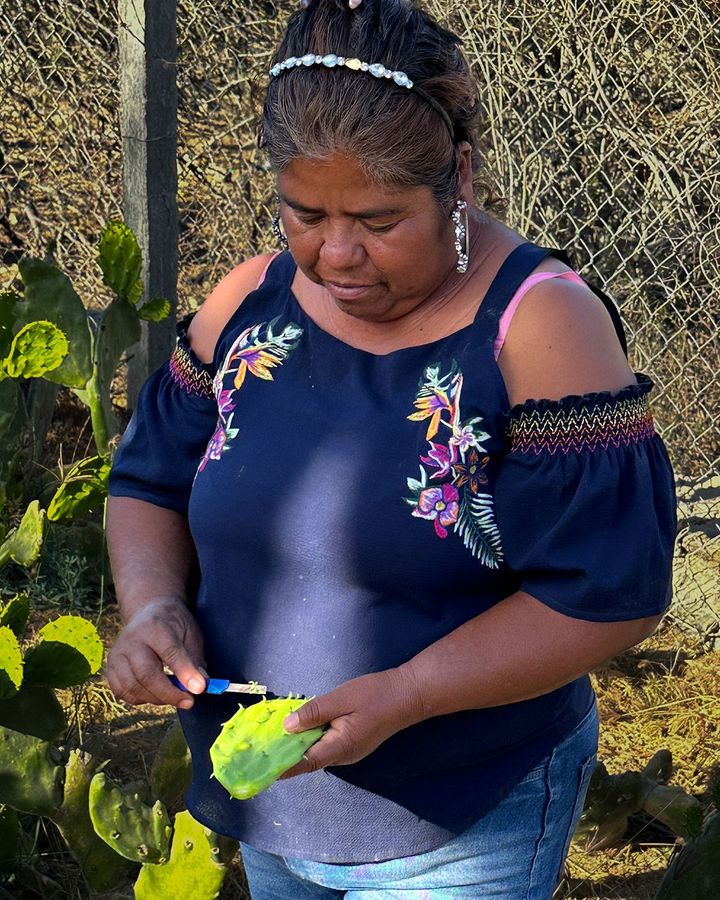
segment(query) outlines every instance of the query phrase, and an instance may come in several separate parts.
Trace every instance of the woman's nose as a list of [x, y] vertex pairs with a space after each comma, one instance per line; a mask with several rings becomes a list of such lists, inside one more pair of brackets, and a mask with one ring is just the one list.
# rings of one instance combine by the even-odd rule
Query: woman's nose
[[330, 270], [337, 272], [357, 268], [363, 263], [365, 254], [364, 248], [357, 238], [352, 227], [340, 226], [335, 226], [328, 224], [324, 231], [323, 238], [323, 243], [320, 250], [320, 257]]

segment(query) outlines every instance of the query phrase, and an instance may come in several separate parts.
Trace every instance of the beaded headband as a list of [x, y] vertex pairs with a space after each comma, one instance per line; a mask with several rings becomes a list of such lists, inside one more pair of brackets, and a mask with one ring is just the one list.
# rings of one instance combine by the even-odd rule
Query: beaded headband
[[331, 69], [337, 66], [343, 66], [353, 71], [363, 71], [377, 78], [391, 80], [400, 87], [414, 90], [417, 95], [432, 107], [442, 117], [450, 132], [453, 142], [455, 137], [453, 123], [448, 113], [436, 99], [413, 82], [404, 72], [391, 70], [379, 63], [368, 63], [355, 58], [348, 58], [334, 54], [318, 55], [309, 53], [301, 57], [290, 57], [282, 62], [274, 65], [271, 69], [269, 75], [274, 78], [295, 67], [304, 66], [322, 65]]

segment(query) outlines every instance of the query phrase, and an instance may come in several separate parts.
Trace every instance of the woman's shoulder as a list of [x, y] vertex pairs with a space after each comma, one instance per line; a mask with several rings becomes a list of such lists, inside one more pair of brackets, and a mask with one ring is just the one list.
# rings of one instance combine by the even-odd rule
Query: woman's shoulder
[[[541, 281], [530, 288], [519, 305], [510, 323], [498, 364], [504, 380], [511, 405], [523, 403], [529, 399], [559, 399], [566, 396], [601, 391], [615, 392], [634, 382], [635, 378], [618, 338], [610, 315], [602, 300], [588, 285], [562, 278], [554, 278]], [[534, 272], [549, 271], [560, 272], [569, 270], [561, 262], [554, 260], [538, 267]]]
[[208, 296], [192, 319], [188, 331], [188, 339], [193, 350], [200, 360], [207, 363], [212, 361], [217, 340], [226, 324], [245, 299], [257, 286], [274, 254], [270, 253], [256, 256], [242, 262], [225, 275]]

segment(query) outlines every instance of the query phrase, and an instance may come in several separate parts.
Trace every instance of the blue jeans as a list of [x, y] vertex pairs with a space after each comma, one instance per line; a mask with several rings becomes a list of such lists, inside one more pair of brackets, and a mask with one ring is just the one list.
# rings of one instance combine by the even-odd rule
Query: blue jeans
[[344, 898], [348, 900], [436, 900], [463, 898], [507, 900], [550, 900], [562, 873], [562, 868], [583, 804], [596, 758], [598, 735], [598, 708], [594, 705], [574, 731], [537, 767], [526, 776], [497, 807], [465, 831], [434, 851], [387, 861], [358, 864], [336, 864], [278, 856], [241, 843], [241, 851], [252, 900], [320, 900], [324, 898]]

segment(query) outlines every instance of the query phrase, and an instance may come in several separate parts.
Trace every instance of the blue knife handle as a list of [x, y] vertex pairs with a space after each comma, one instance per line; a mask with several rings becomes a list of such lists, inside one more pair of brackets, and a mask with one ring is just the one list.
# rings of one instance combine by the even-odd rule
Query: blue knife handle
[[[224, 693], [227, 689], [230, 683], [229, 679], [208, 678], [206, 681], [206, 693], [218, 695]], [[170, 675], [169, 678], [172, 684], [181, 690], [187, 692], [189, 692], [187, 687], [174, 675]]]

